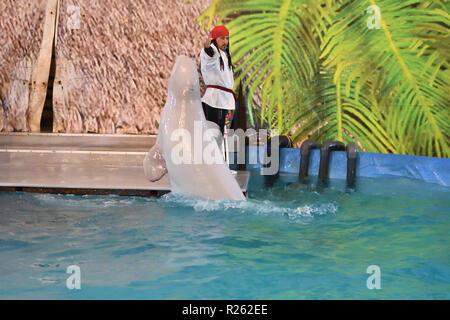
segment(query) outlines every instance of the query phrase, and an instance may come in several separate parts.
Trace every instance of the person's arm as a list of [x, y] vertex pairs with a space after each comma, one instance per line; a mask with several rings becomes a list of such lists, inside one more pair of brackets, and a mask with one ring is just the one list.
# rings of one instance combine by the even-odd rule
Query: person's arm
[[204, 47], [204, 48], [201, 53], [200, 56], [201, 65], [207, 68], [212, 68], [216, 67], [219, 63], [219, 59], [220, 55], [219, 52], [215, 46], [211, 45], [210, 39], [208, 35], [208, 44], [205, 40]]
[[214, 49], [210, 46], [206, 47], [205, 46], [204, 50], [207, 55], [211, 57], [215, 56], [214, 55]]
[[208, 34], [207, 38], [204, 43], [204, 50], [206, 54], [210, 57], [213, 57], [214, 55], [214, 50], [211, 46], [211, 42], [210, 38], [211, 38], [210, 34]]

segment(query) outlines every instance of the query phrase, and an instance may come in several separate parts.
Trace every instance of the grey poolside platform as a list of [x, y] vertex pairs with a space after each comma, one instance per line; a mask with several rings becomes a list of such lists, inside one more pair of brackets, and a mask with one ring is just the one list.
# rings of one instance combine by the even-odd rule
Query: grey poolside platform
[[[128, 135], [76, 134], [52, 134], [0, 133], [0, 190], [7, 191], [21, 191], [55, 193], [86, 194], [114, 194], [136, 196], [159, 196], [170, 191], [170, 186], [167, 175], [157, 182], [150, 182], [145, 177], [142, 164], [145, 156], [149, 149], [156, 142], [156, 136]], [[238, 171], [236, 178], [244, 194], [246, 194], [250, 172], [244, 171]]]

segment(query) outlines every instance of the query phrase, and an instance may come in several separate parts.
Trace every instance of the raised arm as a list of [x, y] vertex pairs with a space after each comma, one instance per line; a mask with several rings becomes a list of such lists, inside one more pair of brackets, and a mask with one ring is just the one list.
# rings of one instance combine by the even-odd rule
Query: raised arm
[[215, 65], [219, 64], [219, 59], [220, 55], [218, 51], [215, 47], [215, 46], [211, 45], [210, 35], [207, 36], [209, 37], [205, 40], [204, 44], [204, 48], [201, 53], [200, 56], [201, 65], [207, 68], [211, 68], [217, 66]]
[[214, 51], [212, 47], [211, 46], [211, 36], [209, 33], [204, 43], [204, 50], [206, 54], [210, 57], [213, 57], [214, 53]]

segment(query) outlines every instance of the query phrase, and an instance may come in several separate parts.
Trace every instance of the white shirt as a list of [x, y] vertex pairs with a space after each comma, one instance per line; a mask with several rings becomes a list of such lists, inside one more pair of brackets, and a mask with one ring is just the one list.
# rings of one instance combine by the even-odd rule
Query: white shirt
[[[201, 72], [206, 85], [215, 85], [224, 87], [233, 90], [234, 83], [233, 70], [228, 67], [228, 59], [225, 52], [216, 48], [212, 43], [211, 47], [214, 51], [214, 55], [211, 57], [202, 49], [200, 54]], [[235, 100], [233, 94], [219, 89], [211, 88], [207, 88], [201, 101], [215, 108], [233, 110], [235, 109]], [[222, 58], [224, 63], [224, 70], [221, 70], [220, 65], [219, 54]]]

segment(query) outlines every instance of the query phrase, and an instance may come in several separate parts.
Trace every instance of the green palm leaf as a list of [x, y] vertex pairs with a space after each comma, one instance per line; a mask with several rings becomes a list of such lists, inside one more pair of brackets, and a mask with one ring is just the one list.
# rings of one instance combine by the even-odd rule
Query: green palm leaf
[[[300, 1], [290, 0], [269, 1], [263, 0], [215, 0], [199, 19], [203, 23], [209, 18], [209, 28], [216, 14], [220, 20], [226, 21], [231, 33], [231, 49], [241, 75], [237, 80], [246, 79], [244, 85], [249, 87], [249, 100], [260, 95], [260, 106], [252, 109], [256, 118], [270, 127], [279, 129], [282, 134], [290, 134], [294, 141], [300, 141], [310, 136], [320, 141], [332, 139], [358, 142], [366, 151], [403, 153], [446, 157], [450, 156], [449, 139], [449, 66], [447, 54], [449, 50], [449, 27], [448, 2], [437, 1], [357, 0]], [[381, 9], [380, 29], [369, 29], [367, 21], [370, 15], [365, 12], [370, 6], [377, 6]]]
[[[289, 125], [284, 116], [287, 109], [295, 104], [290, 97], [291, 93], [306, 87], [317, 72], [317, 60], [320, 53], [319, 44], [312, 30], [306, 27], [308, 20], [318, 21], [319, 10], [315, 13], [317, 18], [308, 10], [300, 10], [306, 7], [315, 7], [315, 1], [295, 1], [289, 0], [277, 1], [246, 0], [242, 1], [214, 1], [210, 8], [198, 19], [203, 22], [207, 16], [211, 22], [213, 17], [211, 8], [215, 8], [213, 12], [221, 17], [225, 17], [232, 12], [239, 12], [239, 16], [227, 24], [231, 35], [231, 42], [230, 46], [233, 59], [240, 62], [236, 70], [241, 76], [236, 79], [237, 84], [246, 74], [248, 76], [244, 85], [249, 86], [249, 98], [252, 99], [254, 94], [261, 88], [261, 97], [260, 118], [262, 122], [267, 122], [270, 127], [285, 132]], [[299, 37], [305, 40], [299, 42]], [[304, 15], [299, 15], [300, 11]]]
[[[445, 76], [446, 72], [438, 72], [447, 61], [436, 54], [433, 47], [424, 43], [419, 34], [433, 33], [437, 37], [442, 36], [433, 31], [436, 26], [448, 24], [448, 16], [442, 11], [429, 6], [418, 9], [410, 6], [414, 3], [421, 5], [416, 1], [371, 1], [347, 2], [345, 6], [334, 18], [335, 23], [328, 29], [324, 42], [322, 56], [326, 58], [325, 67], [336, 69], [335, 84], [349, 87], [356, 79], [359, 92], [361, 87], [368, 85], [367, 79], [363, 79], [365, 73], [374, 76], [381, 75], [382, 79], [377, 85], [381, 97], [389, 97], [388, 102], [379, 97], [375, 103], [390, 104], [385, 106], [385, 118], [380, 120], [391, 140], [398, 143], [401, 153], [450, 156], [448, 141], [448, 122], [449, 118], [448, 97], [444, 96], [449, 83]], [[360, 15], [369, 5], [378, 5], [381, 10], [380, 29], [369, 30], [366, 25], [367, 16]], [[352, 68], [357, 71], [345, 81], [340, 77], [339, 70]], [[349, 26], [350, 21], [354, 22]]]

